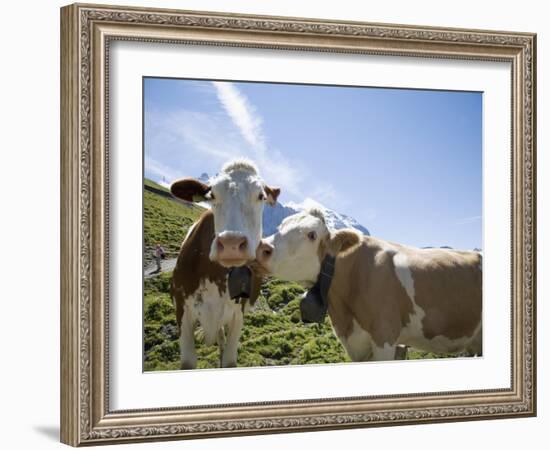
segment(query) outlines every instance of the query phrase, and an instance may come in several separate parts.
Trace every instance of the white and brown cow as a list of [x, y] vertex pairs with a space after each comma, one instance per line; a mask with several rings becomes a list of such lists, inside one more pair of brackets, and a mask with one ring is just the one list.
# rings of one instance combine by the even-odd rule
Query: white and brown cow
[[405, 345], [429, 352], [446, 353], [467, 352], [472, 355], [481, 355], [482, 347], [481, 311], [482, 307], [482, 259], [478, 252], [443, 249], [421, 249], [397, 244], [361, 234], [352, 229], [333, 231], [328, 229], [322, 213], [317, 209], [287, 217], [279, 227], [277, 233], [263, 240], [257, 251], [257, 260], [266, 272], [283, 279], [299, 282], [309, 287], [317, 281], [322, 262], [327, 255], [335, 257], [334, 273], [328, 292], [328, 313], [335, 332], [353, 361], [384, 360], [395, 359], [397, 345]]
[[[174, 182], [171, 186], [171, 192], [175, 197], [188, 201], [208, 201], [211, 206], [189, 230], [182, 244], [172, 278], [171, 293], [176, 309], [176, 317], [180, 334], [180, 357], [182, 369], [195, 369], [197, 364], [194, 334], [195, 323], [199, 322], [203, 330], [205, 342], [210, 345], [217, 342], [220, 348], [221, 367], [236, 367], [238, 346], [243, 324], [243, 315], [254, 303], [259, 293], [261, 280], [256, 276], [252, 277], [250, 298], [239, 303], [230, 298], [227, 283], [229, 268], [242, 266], [253, 259], [262, 234], [262, 215], [265, 202], [274, 205], [280, 191], [267, 186], [260, 177], [255, 166], [248, 161], [235, 161], [225, 165], [220, 173], [206, 184], [194, 179], [185, 179]], [[227, 326], [227, 338], [225, 332]]]

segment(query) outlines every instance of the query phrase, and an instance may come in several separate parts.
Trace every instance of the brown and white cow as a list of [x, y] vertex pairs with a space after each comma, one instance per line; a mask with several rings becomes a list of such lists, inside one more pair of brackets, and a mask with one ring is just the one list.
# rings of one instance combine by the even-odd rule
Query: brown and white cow
[[[197, 321], [202, 326], [205, 342], [210, 345], [217, 342], [220, 348], [221, 367], [236, 367], [238, 346], [243, 324], [243, 315], [254, 303], [259, 293], [261, 279], [253, 274], [250, 297], [238, 303], [230, 297], [227, 283], [229, 268], [242, 266], [253, 259], [262, 234], [262, 215], [265, 202], [274, 205], [280, 191], [267, 186], [260, 177], [255, 166], [248, 161], [235, 161], [225, 165], [220, 173], [206, 184], [194, 179], [178, 180], [171, 185], [171, 192], [175, 197], [188, 201], [208, 201], [211, 206], [189, 230], [182, 244], [172, 278], [171, 293], [176, 309], [176, 317], [180, 334], [180, 357], [182, 369], [195, 369], [197, 364], [194, 334], [194, 328]], [[227, 326], [227, 338], [225, 332]]]
[[421, 249], [397, 244], [361, 234], [351, 229], [332, 231], [327, 228], [322, 211], [312, 210], [287, 217], [279, 227], [277, 233], [263, 240], [257, 251], [257, 260], [263, 269], [272, 275], [286, 280], [299, 282], [308, 287], [317, 282], [322, 262], [327, 255], [335, 257], [334, 273], [328, 292], [328, 313], [335, 332], [353, 361], [384, 360], [395, 359], [397, 345], [411, 346], [425, 351], [441, 353], [467, 352], [473, 355], [481, 355], [482, 347], [482, 261], [480, 253], [445, 249]]

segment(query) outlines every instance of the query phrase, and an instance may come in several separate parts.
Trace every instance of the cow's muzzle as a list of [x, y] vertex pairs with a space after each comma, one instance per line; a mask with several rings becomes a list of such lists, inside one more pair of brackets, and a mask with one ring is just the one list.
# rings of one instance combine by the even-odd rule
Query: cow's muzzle
[[241, 266], [255, 257], [255, 253], [249, 247], [248, 239], [241, 233], [224, 231], [215, 238], [211, 252], [211, 260], [227, 268], [232, 267]]

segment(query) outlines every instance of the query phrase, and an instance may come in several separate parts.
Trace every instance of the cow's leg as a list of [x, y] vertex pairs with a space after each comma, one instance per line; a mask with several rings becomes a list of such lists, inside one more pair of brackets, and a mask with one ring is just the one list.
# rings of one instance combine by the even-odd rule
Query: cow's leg
[[372, 359], [372, 353], [373, 343], [370, 334], [364, 330], [354, 321], [352, 327], [352, 332], [346, 337], [338, 335], [339, 339], [343, 345], [348, 355], [353, 362], [357, 362], [368, 361]]
[[223, 356], [226, 343], [226, 340], [225, 331], [223, 326], [222, 325], [218, 331], [217, 340], [217, 342], [220, 354], [219, 361], [220, 359], [220, 367], [223, 367]]
[[364, 341], [359, 343], [357, 339], [344, 338], [339, 336], [341, 342], [348, 355], [353, 362], [360, 362], [367, 361], [371, 360], [372, 356], [372, 344], [370, 338], [363, 340]]
[[228, 326], [227, 340], [223, 351], [221, 367], [236, 367], [237, 363], [237, 353], [244, 320], [243, 313], [239, 305], [235, 305], [235, 310], [233, 317]]
[[185, 308], [181, 321], [180, 332], [180, 353], [181, 369], [195, 369], [197, 364], [197, 359], [194, 336], [194, 321], [191, 312], [189, 308]]
[[372, 360], [377, 361], [394, 360], [396, 356], [396, 344], [389, 344], [385, 343], [383, 347], [380, 347], [376, 345], [373, 345], [373, 349]]

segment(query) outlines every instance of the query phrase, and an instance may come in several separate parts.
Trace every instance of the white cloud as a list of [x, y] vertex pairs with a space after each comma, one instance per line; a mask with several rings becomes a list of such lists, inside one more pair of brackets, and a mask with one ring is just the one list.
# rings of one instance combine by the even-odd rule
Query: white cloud
[[170, 179], [179, 178], [183, 176], [197, 176], [204, 172], [208, 172], [212, 175], [228, 160], [245, 154], [239, 153], [241, 138], [227, 123], [225, 117], [221, 118], [215, 115], [182, 109], [168, 112], [160, 111], [146, 111], [145, 157], [145, 165], [146, 171], [156, 176]]
[[[206, 171], [212, 176], [229, 160], [242, 157], [251, 159], [256, 163], [262, 176], [270, 185], [280, 187], [285, 198], [301, 201], [306, 197], [311, 197], [332, 208], [343, 208], [345, 201], [338, 193], [335, 187], [325, 180], [318, 180], [297, 157], [288, 158], [285, 154], [269, 145], [263, 129], [263, 119], [256, 108], [239, 88], [230, 82], [211, 82], [209, 91], [219, 106], [219, 111], [207, 112], [184, 109], [169, 112], [159, 111], [146, 111], [146, 168], [158, 175], [167, 179], [185, 176], [197, 176]], [[204, 84], [198, 87], [204, 95], [208, 95]]]
[[332, 184], [327, 181], [322, 183], [324, 184], [319, 184], [315, 186], [310, 195], [315, 199], [320, 202], [326, 205], [334, 205], [338, 200], [338, 195], [336, 190]]
[[244, 139], [254, 148], [261, 151], [265, 151], [265, 140], [262, 129], [263, 120], [257, 113], [255, 108], [233, 83], [229, 82], [212, 82], [219, 101], [227, 113], [239, 130]]
[[268, 183], [282, 187], [284, 191], [292, 193], [297, 197], [301, 195], [301, 185], [305, 178], [305, 170], [301, 170], [296, 161], [290, 161], [280, 152], [272, 148], [268, 148], [267, 141], [263, 129], [263, 119], [255, 107], [243, 93], [232, 82], [212, 82], [215, 92], [220, 104], [243, 139], [248, 145], [248, 152], [247, 156], [257, 164], [263, 177]]

